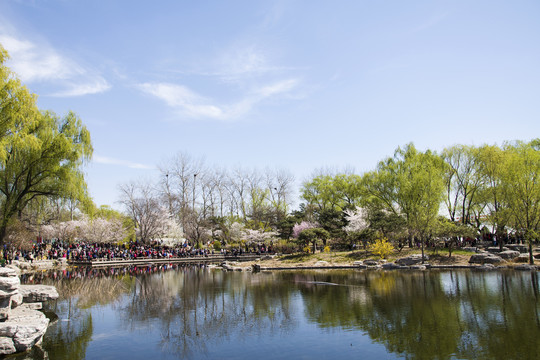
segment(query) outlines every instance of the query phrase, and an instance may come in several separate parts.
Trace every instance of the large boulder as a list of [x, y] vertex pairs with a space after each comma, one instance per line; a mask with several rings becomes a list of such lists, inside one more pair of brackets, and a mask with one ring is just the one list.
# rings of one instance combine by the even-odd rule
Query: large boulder
[[[401, 258], [396, 260], [397, 265], [409, 266], [418, 264], [422, 263], [422, 255], [420, 254], [414, 254], [407, 257]], [[424, 254], [424, 261], [428, 260], [428, 256]]]
[[505, 247], [504, 246], [501, 251], [501, 248], [496, 246], [497, 247], [488, 247], [487, 250], [488, 252], [493, 253], [501, 253], [499, 252], [510, 250], [509, 248]]
[[526, 253], [528, 252], [528, 248], [526, 245], [518, 244], [508, 244], [505, 246], [511, 250], [518, 251], [521, 253]]
[[[22, 352], [28, 350], [33, 346], [40, 343], [49, 323], [49, 319], [41, 312], [33, 309], [25, 304], [13, 309], [7, 321], [0, 323], [0, 354], [6, 355], [16, 352]], [[9, 343], [10, 339], [13, 344]]]
[[392, 262], [388, 262], [390, 263], [386, 263], [382, 264], [382, 269], [389, 270], [393, 270], [397, 269], [408, 268], [403, 266]]
[[371, 259], [363, 261], [363, 264], [367, 266], [375, 266], [379, 265], [379, 262], [376, 260], [372, 260]]
[[534, 265], [526, 264], [521, 264], [514, 267], [515, 270], [528, 271], [536, 271], [537, 269], [538, 268]]
[[497, 255], [506, 260], [512, 260], [520, 256], [520, 252], [515, 250], [507, 250], [499, 253]]
[[9, 316], [11, 311], [12, 305], [12, 298], [17, 297], [19, 294], [20, 281], [16, 271], [12, 269], [3, 267], [0, 270], [0, 321], [5, 321]]
[[30, 303], [43, 302], [58, 299], [59, 295], [55, 287], [47, 285], [20, 285], [20, 291], [23, 297], [24, 303]]
[[490, 253], [479, 253], [477, 254], [473, 254], [470, 258], [469, 263], [474, 264], [496, 264], [500, 263], [504, 261], [501, 257]]

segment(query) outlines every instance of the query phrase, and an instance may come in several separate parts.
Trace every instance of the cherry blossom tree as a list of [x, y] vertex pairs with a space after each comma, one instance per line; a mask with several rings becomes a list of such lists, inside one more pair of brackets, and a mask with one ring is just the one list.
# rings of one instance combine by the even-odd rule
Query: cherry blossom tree
[[317, 228], [319, 226], [317, 223], [305, 221], [303, 221], [299, 224], [296, 224], [293, 228], [293, 232], [292, 234], [294, 238], [298, 238], [301, 232], [307, 229]]
[[80, 234], [80, 237], [85, 240], [91, 242], [117, 243], [124, 239], [127, 235], [127, 232], [121, 220], [119, 219], [114, 219], [96, 218], [91, 220], [86, 218], [82, 223]]
[[355, 233], [359, 233], [368, 228], [369, 224], [367, 220], [367, 211], [363, 208], [357, 206], [355, 210], [344, 210], [345, 216], [346, 221], [347, 219], [348, 225], [343, 228], [348, 234]]

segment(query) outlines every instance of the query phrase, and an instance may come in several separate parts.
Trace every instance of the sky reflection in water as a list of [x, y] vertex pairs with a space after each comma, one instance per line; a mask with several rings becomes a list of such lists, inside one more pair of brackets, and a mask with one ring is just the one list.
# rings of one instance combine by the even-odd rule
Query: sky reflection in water
[[[465, 271], [442, 272], [322, 271], [255, 273], [226, 272], [195, 267], [172, 266], [107, 270], [79, 269], [74, 272], [43, 273], [23, 277], [22, 282], [55, 284], [63, 297], [49, 307], [58, 314], [60, 320], [50, 327], [44, 339], [43, 348], [51, 359], [179, 359], [243, 359], [247, 358], [268, 359], [408, 358], [415, 359], [479, 358], [492, 359], [536, 359], [540, 357], [539, 281], [537, 273], [507, 271], [485, 273]], [[33, 358], [43, 358], [34, 350]]]

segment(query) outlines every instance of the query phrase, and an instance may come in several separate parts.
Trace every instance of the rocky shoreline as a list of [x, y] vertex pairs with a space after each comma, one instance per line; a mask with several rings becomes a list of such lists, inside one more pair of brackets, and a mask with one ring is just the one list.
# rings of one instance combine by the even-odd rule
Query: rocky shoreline
[[0, 355], [7, 355], [26, 351], [30, 349], [35, 345], [40, 344], [50, 321], [40, 310], [42, 309], [42, 303], [47, 301], [57, 299], [59, 295], [54, 286], [38, 285], [21, 285], [18, 271], [10, 267], [4, 267], [0, 269]]

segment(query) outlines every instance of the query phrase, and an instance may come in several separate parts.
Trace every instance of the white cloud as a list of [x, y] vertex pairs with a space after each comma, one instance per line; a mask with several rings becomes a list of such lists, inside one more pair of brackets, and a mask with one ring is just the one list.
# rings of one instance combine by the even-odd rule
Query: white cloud
[[107, 157], [97, 155], [93, 156], [93, 162], [100, 164], [121, 166], [133, 169], [152, 170], [156, 169], [154, 168], [156, 167], [143, 164], [128, 161]]
[[211, 99], [202, 96], [196, 93], [185, 86], [167, 83], [146, 83], [138, 85], [139, 90], [163, 100], [169, 106], [180, 112], [184, 116], [192, 118], [208, 118], [218, 120], [233, 120], [242, 117], [251, 111], [257, 105], [266, 99], [290, 92], [298, 85], [299, 81], [296, 79], [289, 79], [262, 86], [248, 93], [239, 101], [228, 104], [217, 104]]
[[71, 97], [80, 96], [99, 93], [104, 92], [111, 88], [111, 86], [103, 77], [99, 76], [95, 76], [93, 79], [88, 78], [86, 83], [74, 83], [66, 84], [67, 89], [51, 94], [51, 96], [60, 97]]
[[96, 72], [79, 64], [75, 61], [59, 54], [56, 50], [46, 45], [39, 44], [4, 33], [0, 33], [0, 42], [8, 52], [11, 58], [9, 65], [12, 70], [16, 73], [23, 83], [42, 82], [47, 82], [54, 86], [63, 89], [51, 94], [54, 96], [79, 96], [107, 91], [111, 86], [103, 77]]

